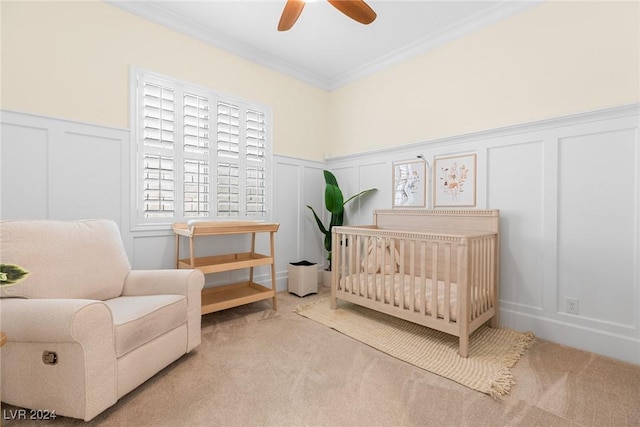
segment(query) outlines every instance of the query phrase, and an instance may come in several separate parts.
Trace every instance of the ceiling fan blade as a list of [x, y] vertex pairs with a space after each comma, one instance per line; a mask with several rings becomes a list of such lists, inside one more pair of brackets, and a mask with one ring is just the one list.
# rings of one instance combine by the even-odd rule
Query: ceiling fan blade
[[331, 5], [332, 5], [344, 14], [358, 22], [366, 25], [369, 24], [375, 20], [377, 16], [373, 9], [362, 0], [328, 0]]
[[294, 25], [301, 13], [305, 5], [305, 0], [287, 0], [282, 14], [278, 26], [278, 31], [286, 31], [290, 29]]

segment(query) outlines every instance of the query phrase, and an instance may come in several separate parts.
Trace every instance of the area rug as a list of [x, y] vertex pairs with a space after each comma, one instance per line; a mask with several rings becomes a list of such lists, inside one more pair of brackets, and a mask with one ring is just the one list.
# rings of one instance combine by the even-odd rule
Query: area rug
[[472, 389], [497, 397], [508, 393], [515, 380], [510, 368], [514, 366], [533, 339], [533, 334], [519, 332], [506, 328], [491, 328], [483, 326], [474, 332], [470, 337], [469, 358], [461, 358], [458, 353], [458, 338], [447, 334], [353, 304], [339, 300], [338, 310], [330, 310], [329, 299], [325, 298], [314, 303], [298, 306], [295, 311], [300, 315], [318, 322], [363, 343], [408, 363], [459, 383]]

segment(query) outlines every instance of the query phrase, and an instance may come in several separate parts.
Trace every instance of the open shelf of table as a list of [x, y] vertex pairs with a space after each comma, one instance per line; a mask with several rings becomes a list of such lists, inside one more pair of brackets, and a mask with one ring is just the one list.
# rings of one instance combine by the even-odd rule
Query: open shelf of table
[[[277, 311], [275, 271], [275, 234], [280, 224], [249, 221], [204, 222], [174, 224], [173, 229], [176, 236], [176, 268], [186, 269], [193, 268], [198, 269], [205, 274], [222, 272], [249, 268], [249, 280], [228, 285], [205, 288], [202, 292], [202, 315], [217, 311], [267, 299], [273, 299], [273, 309]], [[193, 239], [200, 236], [228, 235], [229, 234], [251, 234], [251, 250], [247, 252], [234, 253], [219, 255], [196, 257], [194, 252]], [[260, 266], [271, 266], [271, 288], [255, 283], [253, 268]], [[256, 233], [268, 232], [270, 236], [270, 254], [266, 255], [255, 252]], [[188, 238], [189, 242], [189, 258], [180, 259], [180, 236]]]
[[275, 291], [271, 289], [253, 282], [242, 282], [223, 286], [205, 288], [202, 292], [202, 315], [221, 310], [268, 299], [275, 298]]

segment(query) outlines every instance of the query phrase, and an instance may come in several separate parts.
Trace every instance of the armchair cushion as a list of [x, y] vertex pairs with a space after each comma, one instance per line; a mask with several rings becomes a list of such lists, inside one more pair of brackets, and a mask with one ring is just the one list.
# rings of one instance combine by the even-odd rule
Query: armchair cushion
[[125, 296], [103, 301], [111, 310], [115, 332], [115, 338], [116, 356], [119, 357], [133, 350], [163, 334], [179, 326], [184, 325], [187, 317], [187, 302], [185, 297], [181, 295], [153, 295], [149, 296]]

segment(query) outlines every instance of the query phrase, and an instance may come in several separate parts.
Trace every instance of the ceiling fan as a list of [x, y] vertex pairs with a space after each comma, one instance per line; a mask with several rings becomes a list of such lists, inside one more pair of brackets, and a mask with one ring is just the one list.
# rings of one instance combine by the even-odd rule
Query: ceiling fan
[[[377, 16], [373, 9], [362, 0], [326, 0], [332, 5], [341, 12], [352, 19], [365, 25], [369, 24], [375, 20]], [[301, 13], [305, 5], [306, 0], [287, 0], [278, 25], [278, 31], [287, 31], [294, 25]]]

